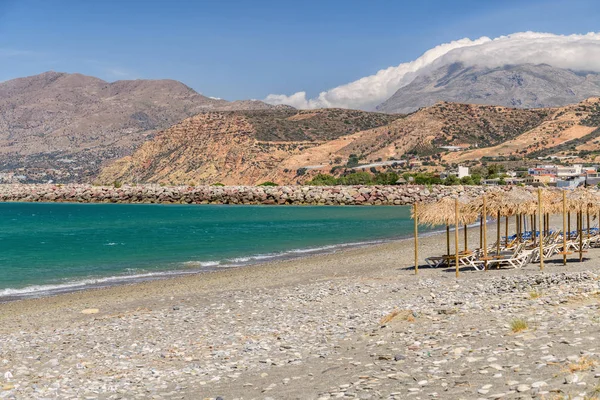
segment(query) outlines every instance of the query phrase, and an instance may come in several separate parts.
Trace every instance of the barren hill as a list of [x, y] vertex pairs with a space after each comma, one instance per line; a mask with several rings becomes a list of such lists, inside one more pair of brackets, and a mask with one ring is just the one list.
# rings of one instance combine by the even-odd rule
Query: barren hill
[[480, 159], [483, 157], [512, 156], [535, 158], [535, 157], [552, 155], [561, 156], [566, 155], [568, 150], [578, 153], [583, 150], [591, 151], [600, 150], [600, 144], [595, 139], [600, 136], [600, 98], [590, 98], [578, 104], [544, 110], [547, 114], [547, 118], [540, 124], [511, 139], [494, 146], [474, 149], [462, 152], [451, 153], [444, 156], [444, 160], [450, 162], [461, 162]]
[[307, 149], [354, 133], [389, 124], [401, 116], [350, 110], [330, 109], [303, 111], [282, 109], [266, 111], [219, 112], [203, 113], [188, 119], [160, 133], [152, 140], [145, 143], [132, 155], [118, 160], [102, 170], [99, 179], [101, 183], [124, 182], [197, 183], [211, 184], [217, 182], [228, 184], [255, 184], [265, 180], [292, 181], [298, 171], [282, 167], [282, 163], [292, 155], [303, 153]]
[[389, 99], [376, 108], [380, 111], [409, 113], [421, 107], [430, 106], [440, 101], [493, 105], [523, 108], [557, 107], [579, 102], [587, 98], [600, 95], [600, 73], [578, 72], [554, 67], [544, 64], [535, 65], [531, 64], [507, 65], [502, 67], [492, 68], [477, 66], [465, 66], [459, 63], [444, 66], [425, 75], [418, 77], [408, 85], [401, 88]]
[[143, 80], [108, 82], [84, 75], [53, 72], [48, 72], [35, 76], [16, 79], [0, 83], [0, 172], [13, 171], [37, 180], [56, 178], [60, 180], [83, 180], [97, 173], [101, 163], [129, 154], [157, 131], [168, 127], [186, 118], [204, 111], [248, 109], [269, 109], [273, 107], [258, 101], [229, 102], [203, 96], [181, 83], [173, 80]]
[[466, 143], [483, 146], [495, 145], [514, 138], [542, 123], [549, 114], [549, 110], [530, 110], [448, 103], [441, 103], [405, 117], [356, 111], [332, 109], [297, 111], [289, 110], [202, 114], [189, 119], [161, 133], [154, 139], [144, 144], [132, 156], [123, 158], [104, 169], [100, 175], [100, 182], [109, 183], [113, 181], [210, 184], [217, 182], [228, 184], [256, 184], [269, 179], [278, 183], [295, 183], [306, 179], [306, 172], [322, 170], [328, 172], [332, 167], [345, 165], [350, 158], [357, 158], [364, 164], [385, 162], [398, 159], [408, 152], [426, 155], [440, 152], [439, 146]]

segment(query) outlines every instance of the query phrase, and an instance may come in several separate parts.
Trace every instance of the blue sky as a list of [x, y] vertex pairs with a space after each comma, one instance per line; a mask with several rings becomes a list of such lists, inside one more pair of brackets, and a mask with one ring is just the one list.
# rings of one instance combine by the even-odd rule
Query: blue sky
[[322, 91], [376, 72], [381, 69], [412, 60], [436, 45], [465, 37], [496, 36], [522, 31], [552, 32], [558, 34], [584, 33], [600, 30], [600, 0], [497, 0], [346, 1], [329, 0], [279, 1], [125, 0], [74, 1], [70, 0], [0, 0], [0, 81], [50, 70], [82, 73], [108, 80], [143, 78], [168, 78], [180, 80], [203, 94], [229, 99], [256, 98], [261, 99], [272, 93], [293, 93], [304, 89], [311, 98]]

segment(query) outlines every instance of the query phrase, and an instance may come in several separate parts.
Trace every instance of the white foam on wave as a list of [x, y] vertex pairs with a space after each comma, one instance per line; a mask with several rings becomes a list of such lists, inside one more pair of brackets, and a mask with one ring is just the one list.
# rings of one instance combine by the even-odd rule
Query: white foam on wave
[[126, 282], [156, 278], [166, 277], [190, 273], [182, 271], [163, 271], [159, 272], [155, 272], [98, 278], [92, 278], [70, 281], [63, 283], [39, 285], [33, 285], [22, 288], [8, 288], [0, 290], [0, 298], [9, 296], [16, 297], [31, 295], [41, 296], [47, 294], [54, 294], [73, 291], [90, 286], [107, 286], [116, 283], [126, 283]]
[[198, 267], [207, 267], [218, 266], [220, 263], [220, 261], [186, 261], [188, 262], [183, 262], [183, 265], [189, 268]]

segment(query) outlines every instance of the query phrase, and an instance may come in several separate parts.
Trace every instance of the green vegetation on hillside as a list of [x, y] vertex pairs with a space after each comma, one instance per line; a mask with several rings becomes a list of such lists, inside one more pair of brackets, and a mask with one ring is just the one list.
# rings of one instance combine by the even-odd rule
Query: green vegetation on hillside
[[403, 116], [371, 112], [341, 109], [296, 110], [292, 109], [278, 110], [240, 111], [234, 112], [244, 116], [251, 122], [256, 132], [256, 138], [260, 141], [325, 141], [334, 139], [361, 131], [375, 128], [386, 125]]
[[596, 103], [592, 109], [590, 113], [586, 118], [581, 120], [580, 124], [585, 126], [598, 127], [600, 126], [600, 103]]
[[327, 174], [318, 174], [311, 180], [305, 183], [308, 185], [321, 186], [352, 185], [395, 185], [399, 178], [398, 174], [392, 172], [372, 174], [367, 172], [354, 172], [337, 178]]

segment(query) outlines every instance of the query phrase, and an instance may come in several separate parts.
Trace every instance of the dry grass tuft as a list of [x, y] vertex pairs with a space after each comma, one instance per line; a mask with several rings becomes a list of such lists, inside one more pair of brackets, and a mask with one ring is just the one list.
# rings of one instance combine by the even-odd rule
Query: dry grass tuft
[[528, 329], [528, 324], [525, 320], [520, 318], [515, 318], [517, 319], [513, 319], [510, 323], [510, 326], [511, 330], [515, 333]]
[[395, 309], [383, 317], [380, 321], [380, 325], [385, 325], [395, 319], [402, 320], [414, 323], [415, 319], [411, 310], [401, 310]]
[[575, 363], [570, 363], [567, 367], [568, 371], [572, 373], [576, 372], [585, 371], [594, 368], [598, 363], [597, 361], [587, 356], [583, 356]]
[[540, 298], [543, 294], [541, 291], [535, 290], [533, 290], [529, 292], [529, 296], [531, 300]]

